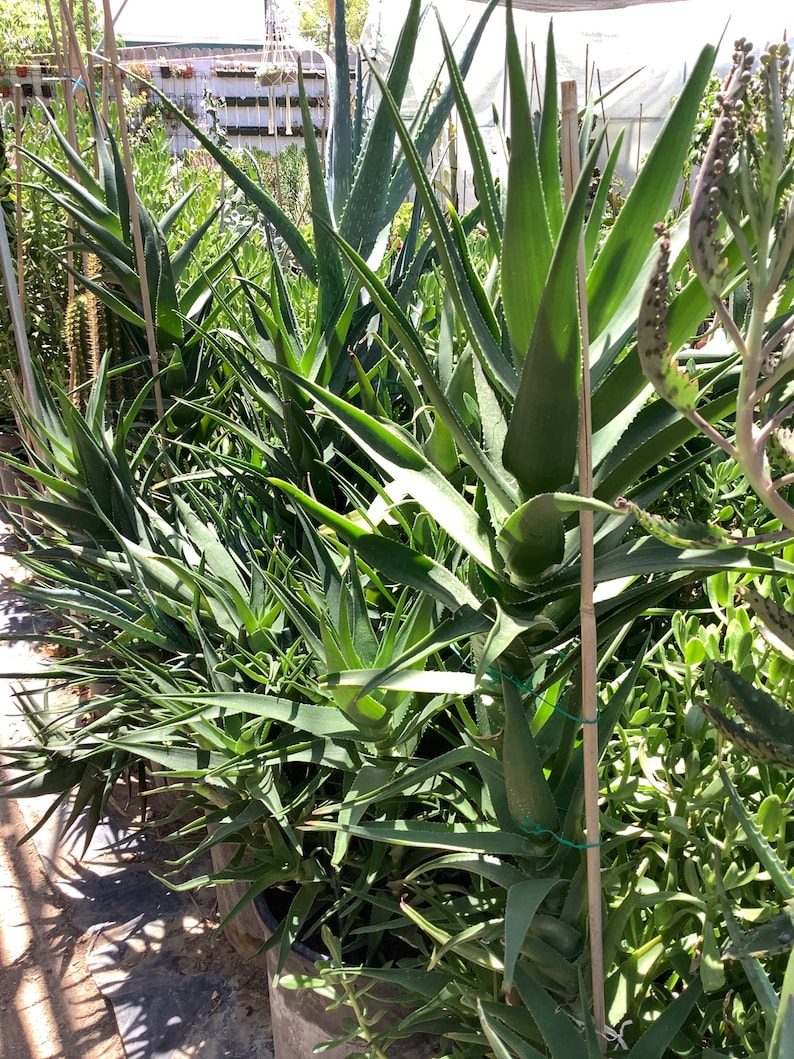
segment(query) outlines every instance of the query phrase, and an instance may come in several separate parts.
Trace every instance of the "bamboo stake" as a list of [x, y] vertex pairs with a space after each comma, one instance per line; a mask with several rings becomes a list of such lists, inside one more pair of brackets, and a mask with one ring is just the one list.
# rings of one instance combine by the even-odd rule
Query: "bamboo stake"
[[[59, 6], [61, 21], [61, 29], [63, 36], [60, 47], [62, 60], [63, 96], [67, 119], [66, 137], [73, 149], [78, 150], [78, 146], [74, 116], [74, 99], [73, 94], [74, 76], [73, 57], [68, 38], [66, 24], [64, 18], [65, 0], [60, 0]], [[69, 269], [67, 276], [67, 298], [69, 302], [73, 301], [76, 295], [75, 279], [71, 270], [74, 265], [74, 258], [73, 251], [68, 249], [66, 258]], [[74, 167], [69, 161], [68, 170], [70, 176], [74, 176]], [[54, 42], [59, 38], [56, 31]]]
[[58, 70], [59, 76], [63, 77], [63, 66], [64, 64], [60, 42], [50, 0], [45, 0], [46, 10], [57, 70]]
[[[606, 1026], [604, 992], [604, 974], [599, 801], [597, 688], [596, 684], [597, 660], [596, 621], [593, 599], [594, 583], [594, 529], [592, 512], [582, 510], [580, 517], [581, 569], [580, 613], [581, 629], [581, 685], [582, 703], [586, 852], [589, 916], [589, 932], [594, 1024], [603, 1050]], [[588, 315], [583, 232], [580, 240], [577, 265], [577, 280], [582, 356], [578, 452], [579, 490], [582, 496], [593, 496], [592, 441]], [[562, 163], [566, 201], [570, 201], [580, 171], [578, 137], [578, 110], [576, 81], [562, 82]]]
[[[86, 54], [90, 55], [93, 51], [93, 45], [90, 20], [91, 16], [89, 0], [82, 0], [82, 6], [85, 31], [85, 44]], [[89, 63], [86, 70], [87, 76], [85, 80], [86, 89], [91, 99], [95, 99], [95, 81], [93, 64]]]
[[24, 319], [26, 298], [25, 281], [22, 196], [22, 168], [23, 164], [22, 147], [22, 91], [20, 83], [16, 83], [13, 88], [15, 125], [15, 155], [16, 189], [15, 216], [16, 225], [17, 273], [17, 285], [21, 312]]

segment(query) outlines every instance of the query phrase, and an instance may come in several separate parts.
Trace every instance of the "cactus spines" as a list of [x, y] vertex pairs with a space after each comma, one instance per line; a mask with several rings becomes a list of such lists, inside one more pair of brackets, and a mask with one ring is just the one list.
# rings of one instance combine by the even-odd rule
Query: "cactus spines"
[[97, 299], [92, 293], [88, 292], [76, 296], [67, 306], [64, 326], [66, 347], [69, 354], [69, 387], [74, 403], [81, 403], [79, 395], [83, 386], [96, 376], [101, 356]]
[[650, 280], [643, 295], [638, 323], [637, 346], [643, 372], [659, 395], [681, 411], [693, 411], [696, 405], [698, 393], [697, 382], [691, 379], [671, 353], [666, 321], [669, 283], [670, 251], [669, 235], [663, 225], [656, 225], [656, 232], [659, 237], [659, 248], [656, 263]]
[[[69, 387], [73, 402], [83, 408], [87, 399], [89, 385], [98, 375], [102, 358], [107, 353], [110, 359], [108, 386], [108, 396], [115, 401], [130, 400], [137, 396], [145, 381], [141, 366], [131, 363], [135, 355], [124, 332], [119, 317], [89, 289], [74, 298], [67, 307], [64, 328], [64, 339], [69, 358]], [[95, 255], [89, 255], [86, 262], [86, 275], [95, 282], [100, 279], [101, 266]]]

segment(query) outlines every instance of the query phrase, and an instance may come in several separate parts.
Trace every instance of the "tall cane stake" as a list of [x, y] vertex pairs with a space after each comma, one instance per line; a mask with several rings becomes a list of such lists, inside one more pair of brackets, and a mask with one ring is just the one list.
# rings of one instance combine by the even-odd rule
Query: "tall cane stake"
[[[581, 563], [580, 614], [581, 628], [581, 672], [585, 813], [587, 845], [586, 852], [593, 1010], [596, 1031], [602, 1044], [605, 1040], [604, 972], [600, 842], [597, 701], [597, 654], [596, 621], [593, 599], [594, 585], [594, 532], [592, 511], [581, 511], [580, 516]], [[593, 495], [591, 406], [588, 318], [584, 237], [582, 233], [577, 264], [577, 280], [582, 354], [578, 446], [579, 492], [587, 498]], [[570, 200], [580, 172], [578, 141], [578, 111], [576, 81], [566, 81], [561, 84], [562, 164], [566, 201]]]

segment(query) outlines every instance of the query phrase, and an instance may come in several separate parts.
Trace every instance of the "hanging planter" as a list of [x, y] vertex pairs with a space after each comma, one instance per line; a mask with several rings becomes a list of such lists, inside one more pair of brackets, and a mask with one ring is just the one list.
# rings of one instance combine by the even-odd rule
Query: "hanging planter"
[[27, 77], [28, 73], [28, 66], [25, 64], [18, 64], [15, 68], [16, 75], [21, 78]]
[[9, 98], [11, 94], [10, 85], [6, 83], [0, 83], [0, 98]]
[[272, 70], [263, 70], [261, 69], [257, 71], [257, 80], [263, 87], [272, 87], [280, 85], [284, 83], [282, 79], [282, 72], [276, 69]]
[[33, 84], [29, 83], [25, 83], [21, 85], [22, 93], [23, 97], [28, 98], [32, 98], [34, 94], [34, 88]]

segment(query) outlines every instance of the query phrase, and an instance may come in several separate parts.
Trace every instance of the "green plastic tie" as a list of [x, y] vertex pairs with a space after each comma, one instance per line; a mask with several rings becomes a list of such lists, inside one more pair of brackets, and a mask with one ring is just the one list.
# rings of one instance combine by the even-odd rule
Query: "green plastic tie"
[[547, 834], [552, 836], [558, 844], [574, 849], [583, 850], [593, 848], [598, 848], [603, 844], [600, 842], [579, 844], [568, 840], [550, 829], [542, 828], [537, 822], [529, 820], [529, 817], [523, 817], [523, 823], [519, 825], [525, 833], [537, 835]]
[[[597, 710], [596, 717], [585, 719], [572, 714], [561, 707], [548, 701], [533, 688], [534, 674], [530, 679], [530, 683], [524, 683], [509, 674], [503, 673], [491, 666], [486, 672], [486, 676], [496, 685], [502, 676], [516, 687], [532, 696], [540, 702], [567, 719], [583, 725], [594, 725], [599, 723], [601, 711]], [[454, 652], [470, 672], [475, 672], [476, 668], [466, 661], [458, 651], [453, 647]], [[562, 654], [561, 659], [567, 657]]]

